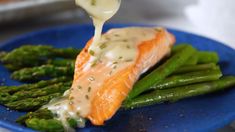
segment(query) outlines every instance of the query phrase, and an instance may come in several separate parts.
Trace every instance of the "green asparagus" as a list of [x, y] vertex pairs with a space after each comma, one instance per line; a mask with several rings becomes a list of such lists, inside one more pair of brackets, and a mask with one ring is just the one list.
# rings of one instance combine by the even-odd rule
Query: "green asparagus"
[[30, 112], [25, 115], [22, 116], [17, 119], [16, 122], [20, 124], [25, 125], [25, 121], [28, 119], [36, 118], [45, 119], [53, 119], [54, 117], [53, 113], [49, 110], [47, 109], [40, 109], [34, 112]]
[[[198, 51], [195, 55], [188, 60], [189, 62], [187, 63], [192, 64], [196, 62], [200, 64], [209, 63], [218, 63], [219, 61], [219, 57], [217, 53], [216, 52], [204, 51]], [[172, 48], [172, 53], [173, 55], [179, 51], [180, 50], [184, 48], [189, 45], [191, 44], [179, 44], [181, 45], [177, 45]]]
[[221, 71], [219, 70], [207, 70], [205, 71], [200, 71], [189, 73], [184, 74], [180, 75], [176, 75], [171, 77], [169, 77], [165, 79], [159, 83], [156, 84], [150, 87], [150, 89], [163, 89], [172, 88], [180, 86], [188, 85], [191, 84], [204, 82], [218, 80], [222, 75]]
[[12, 96], [8, 93], [0, 92], [0, 104], [3, 104], [8, 101], [9, 97], [10, 97]]
[[185, 43], [173, 46], [171, 53], [174, 54], [179, 52], [180, 51], [184, 48], [188, 46], [190, 46], [190, 44], [183, 44]]
[[25, 90], [17, 92], [11, 96], [10, 97], [8, 100], [8, 102], [10, 102], [24, 99], [29, 98], [34, 98], [44, 96], [55, 93], [61, 93], [61, 94], [63, 93], [70, 88], [72, 83], [71, 82], [63, 83], [63, 82], [61, 83], [50, 85], [44, 88], [40, 89], [36, 89], [28, 91], [29, 90]]
[[50, 64], [56, 66], [64, 67], [65, 66], [69, 66], [74, 67], [75, 63], [75, 60], [69, 59], [56, 59], [52, 60], [48, 60], [47, 64]]
[[59, 93], [55, 93], [48, 95], [35, 98], [29, 98], [22, 100], [11, 102], [10, 102], [6, 104], [5, 105], [11, 109], [16, 110], [22, 111], [26, 111], [35, 110], [46, 104], [52, 99], [58, 97], [59, 97], [63, 94]]
[[68, 58], [71, 59], [76, 59], [77, 55], [81, 52], [81, 49], [69, 48], [54, 48], [54, 52], [56, 57]]
[[210, 63], [218, 63], [219, 61], [219, 57], [217, 53], [215, 52], [201, 51], [197, 53], [198, 58], [198, 62], [199, 64]]
[[180, 51], [167, 60], [167, 61], [152, 72], [137, 82], [133, 87], [132, 91], [129, 93], [128, 98], [127, 100], [131, 99], [137, 96], [143, 92], [147, 90], [152, 86], [157, 83], [158, 83], [168, 76], [176, 70], [186, 62], [196, 51], [193, 47], [189, 46], [187, 46], [181, 50], [183, 50], [183, 52]]
[[224, 77], [219, 80], [197, 84], [196, 84], [185, 86], [169, 89], [160, 90], [156, 90], [153, 92], [149, 94], [142, 95], [134, 99], [124, 102], [123, 106], [122, 107], [126, 109], [131, 109], [146, 106], [164, 102], [169, 101], [171, 102], [190, 97], [206, 94], [225, 89], [235, 85], [235, 77], [231, 76], [227, 77]]
[[[24, 90], [26, 91], [27, 90], [37, 89], [45, 87], [49, 85], [55, 84], [61, 82], [67, 82], [72, 80], [72, 78], [68, 77], [63, 77], [65, 76], [57, 78], [56, 78], [49, 80], [43, 80], [33, 84], [26, 84], [18, 86], [4, 86], [0, 87], [0, 93], [7, 93], [12, 94], [19, 91]], [[1, 97], [0, 99], [1, 101]]]
[[210, 63], [206, 64], [194, 65], [183, 66], [174, 71], [172, 74], [179, 74], [191, 72], [206, 70], [211, 70], [218, 69], [218, 66], [214, 63]]
[[64, 132], [64, 128], [61, 122], [61, 121], [54, 119], [46, 119], [30, 118], [32, 119], [27, 119], [26, 122], [26, 126], [36, 130], [50, 132]]
[[68, 49], [61, 49], [53, 48], [52, 46], [44, 45], [36, 45], [38, 46], [30, 45], [24, 45], [19, 48], [15, 49], [12, 51], [8, 53], [2, 58], [0, 59], [4, 64], [8, 64], [8, 67], [12, 69], [9, 70], [15, 70], [20, 69], [26, 67], [38, 66], [44, 64], [45, 64], [48, 59], [53, 58], [61, 57], [75, 59], [77, 54], [80, 52], [80, 49], [66, 48]]
[[194, 55], [192, 56], [186, 61], [184, 65], [186, 66], [189, 65], [196, 65], [198, 62], [198, 56]]
[[69, 76], [73, 76], [74, 67], [59, 67], [51, 65], [44, 65], [42, 66], [30, 68], [26, 68], [16, 71], [12, 73], [11, 78], [16, 80], [23, 81], [33, 81], [38, 80], [45, 77], [52, 77]]

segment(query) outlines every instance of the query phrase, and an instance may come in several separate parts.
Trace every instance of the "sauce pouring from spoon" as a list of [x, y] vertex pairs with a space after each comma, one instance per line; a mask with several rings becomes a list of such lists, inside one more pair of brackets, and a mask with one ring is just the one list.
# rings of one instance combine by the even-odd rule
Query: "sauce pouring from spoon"
[[77, 5], [83, 8], [89, 14], [93, 21], [93, 24], [95, 28], [95, 31], [93, 41], [89, 49], [89, 53], [93, 56], [94, 56], [98, 57], [101, 51], [100, 50], [98, 45], [100, 40], [104, 23], [108, 20], [113, 16], [115, 15], [119, 8], [121, 3], [121, 0], [75, 0]]

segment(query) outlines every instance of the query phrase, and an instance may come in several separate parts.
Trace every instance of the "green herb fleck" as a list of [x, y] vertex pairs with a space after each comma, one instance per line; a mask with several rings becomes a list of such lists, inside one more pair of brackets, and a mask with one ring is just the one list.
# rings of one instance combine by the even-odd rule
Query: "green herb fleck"
[[132, 48], [128, 45], [126, 45], [126, 48], [128, 49]]
[[118, 59], [122, 59], [124, 57], [121, 56], [120, 55]]
[[91, 0], [91, 5], [94, 6], [96, 5], [96, 0]]
[[73, 100], [74, 98], [75, 97], [70, 97], [69, 100]]
[[80, 116], [80, 112], [78, 111], [76, 112], [77, 116]]
[[114, 69], [116, 69], [117, 68], [116, 64], [113, 68]]
[[105, 38], [108, 42], [110, 39], [110, 37], [106, 36], [105, 37]]
[[126, 60], [126, 62], [130, 62], [134, 60], [131, 59], [127, 59], [129, 60]]
[[121, 35], [118, 34], [114, 34], [115, 37], [119, 37]]
[[91, 51], [90, 49], [89, 54], [93, 56], [95, 55], [95, 52], [92, 50]]
[[104, 43], [100, 45], [99, 48], [102, 49], [106, 48], [108, 46], [106, 45], [108, 44]]
[[92, 91], [91, 90], [91, 87], [88, 87], [88, 92]]
[[91, 65], [91, 67], [95, 67], [97, 63], [95, 60]]
[[89, 100], [89, 96], [87, 95], [85, 95], [85, 97], [88, 101]]
[[118, 62], [116, 61], [114, 62], [112, 63], [114, 64], [118, 64]]
[[77, 88], [79, 89], [83, 89], [82, 88], [79, 84]]

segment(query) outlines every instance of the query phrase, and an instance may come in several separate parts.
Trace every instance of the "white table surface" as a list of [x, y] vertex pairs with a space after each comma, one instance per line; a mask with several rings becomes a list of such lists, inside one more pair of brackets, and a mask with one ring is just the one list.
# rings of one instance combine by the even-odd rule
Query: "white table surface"
[[[194, 33], [202, 35], [220, 41], [233, 48], [235, 48], [235, 36], [234, 38], [235, 30], [235, 1], [233, 0], [178, 0], [136, 0], [123, 0], [123, 2], [120, 10], [115, 17], [108, 22], [115, 23], [135, 23], [154, 24], [173, 28]], [[79, 10], [73, 10], [61, 13], [55, 14], [51, 16], [40, 17], [35, 19], [27, 20], [16, 23], [4, 24], [0, 25], [0, 43], [9, 39], [17, 35], [40, 29], [55, 26], [69, 24], [78, 24], [92, 22], [84, 13]], [[235, 126], [235, 125], [230, 125], [218, 131], [229, 132], [235, 131], [231, 126]], [[0, 128], [0, 132], [5, 132], [5, 129]]]

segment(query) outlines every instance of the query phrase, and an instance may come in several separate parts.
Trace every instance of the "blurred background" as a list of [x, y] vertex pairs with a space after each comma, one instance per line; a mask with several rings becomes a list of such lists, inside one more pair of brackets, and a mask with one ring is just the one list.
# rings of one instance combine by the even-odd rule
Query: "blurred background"
[[[234, 38], [235, 30], [235, 0], [122, 0], [121, 8], [117, 14], [108, 23], [133, 23], [152, 24], [169, 27], [202, 35], [222, 42], [231, 47], [235, 48], [235, 36]], [[45, 28], [69, 24], [76, 24], [91, 23], [91, 21], [84, 11], [75, 6], [74, 0], [0, 0], [0, 43], [10, 39], [15, 36], [32, 31]], [[229, 125], [217, 131], [226, 132], [235, 131], [235, 125]], [[1, 132], [4, 131], [0, 129]]]
[[[235, 40], [233, 36], [235, 33], [235, 0], [123, 0], [122, 3], [121, 8], [115, 17], [110, 20], [111, 23], [137, 23], [154, 24], [174, 28], [199, 34], [221, 41], [234, 48], [235, 48]], [[0, 42], [8, 39], [16, 35], [31, 31], [48, 27], [69, 24], [78, 24], [91, 22], [88, 16], [80, 9], [74, 5], [74, 0], [0, 0]]]

